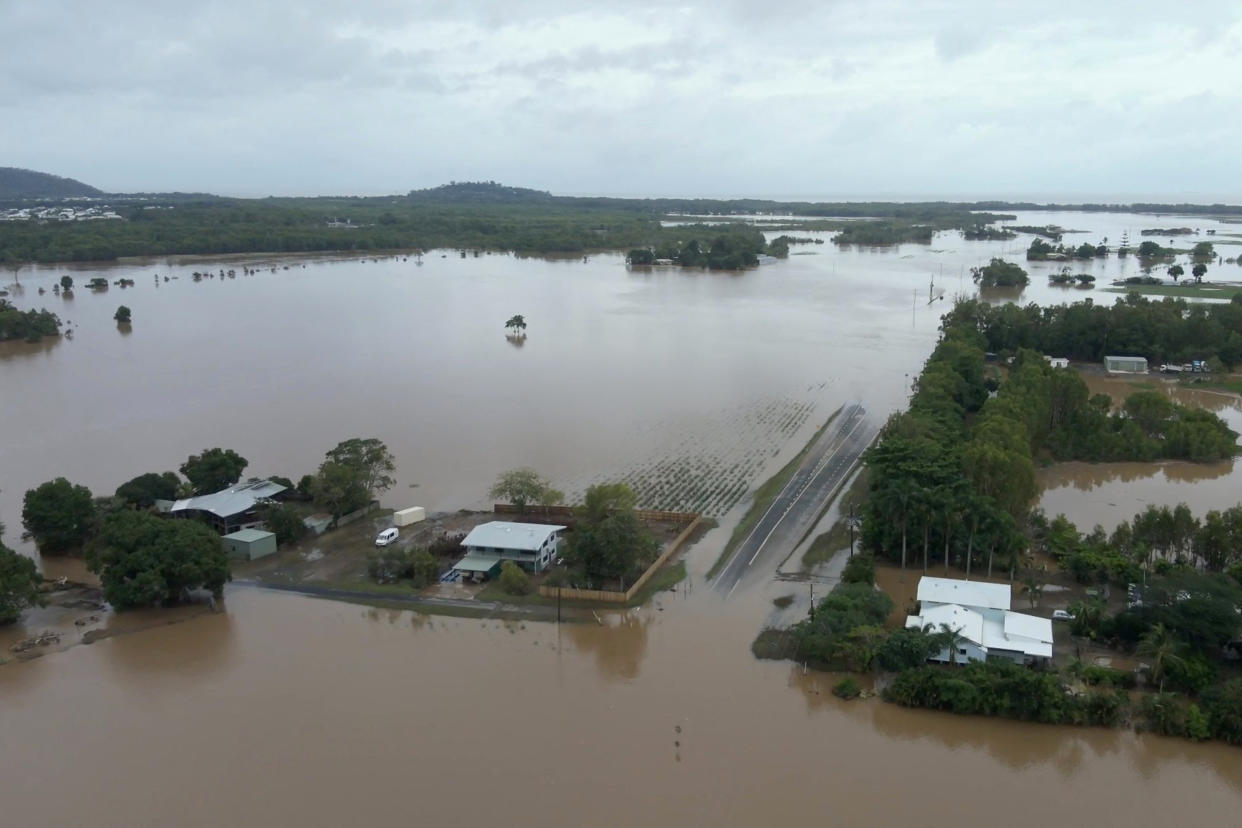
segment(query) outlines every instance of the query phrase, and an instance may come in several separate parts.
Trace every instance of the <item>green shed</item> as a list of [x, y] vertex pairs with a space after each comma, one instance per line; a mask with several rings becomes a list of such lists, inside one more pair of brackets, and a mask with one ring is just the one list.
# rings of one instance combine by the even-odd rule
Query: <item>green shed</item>
[[255, 529], [242, 529], [222, 537], [222, 541], [226, 550], [231, 557], [246, 560], [250, 560], [273, 554], [277, 551], [276, 537], [274, 533]]

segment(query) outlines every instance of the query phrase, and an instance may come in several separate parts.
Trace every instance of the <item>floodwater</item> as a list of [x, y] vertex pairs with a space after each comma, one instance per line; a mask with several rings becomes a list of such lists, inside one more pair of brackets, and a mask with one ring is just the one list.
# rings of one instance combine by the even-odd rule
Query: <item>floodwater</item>
[[[363, 819], [372, 824], [481, 825], [759, 825], [812, 820], [840, 825], [910, 825], [934, 813], [934, 824], [992, 825], [1001, 812], [1007, 825], [1231, 825], [1242, 802], [1242, 766], [1235, 748], [1096, 730], [1050, 727], [909, 711], [874, 700], [844, 703], [831, 696], [832, 676], [803, 673], [787, 663], [756, 663], [746, 650], [767, 596], [726, 604], [701, 586], [688, 597], [666, 593], [652, 607], [608, 619], [608, 626], [531, 624], [436, 618], [236, 588], [229, 591], [226, 613], [110, 639], [0, 670], [0, 792], [8, 825], [340, 825]], [[973, 780], [971, 796], [961, 794], [962, 778]]]
[[[1050, 518], [1062, 513], [1085, 532], [1098, 525], [1111, 532], [1120, 523], [1131, 519], [1150, 505], [1175, 505], [1183, 502], [1201, 519], [1208, 511], [1226, 509], [1242, 502], [1242, 465], [1235, 459], [1203, 464], [1178, 461], [1165, 461], [1154, 463], [1063, 463], [1037, 470], [1037, 480], [1041, 488], [1040, 505]], [[1151, 378], [1138, 382], [1100, 376], [1085, 376], [1091, 393], [1108, 393], [1118, 405], [1135, 390], [1159, 390], [1180, 403], [1213, 411], [1234, 431], [1242, 433], [1242, 399], [1232, 394], [1183, 387], [1175, 381]]]
[[[229, 587], [221, 614], [151, 613], [105, 618], [115, 636], [27, 661], [0, 665], [0, 798], [6, 825], [392, 824], [749, 825], [812, 819], [851, 826], [906, 823], [1049, 825], [1231, 824], [1242, 804], [1242, 762], [1236, 749], [1108, 731], [1059, 728], [909, 711], [872, 700], [844, 704], [830, 695], [833, 677], [751, 658], [748, 645], [770, 614], [772, 598], [806, 587], [777, 582], [723, 599], [702, 581], [745, 501], [729, 500], [731, 488], [750, 486], [787, 460], [834, 409], [857, 398], [879, 418], [900, 406], [932, 344], [945, 301], [926, 305], [929, 276], [954, 293], [948, 274], [1002, 251], [1004, 244], [946, 239], [887, 250], [795, 247], [789, 260], [742, 274], [627, 270], [615, 254], [568, 261], [431, 253], [422, 260], [287, 260], [254, 276], [191, 281], [190, 271], [241, 264], [150, 262], [72, 274], [136, 278], [134, 289], [38, 297], [66, 268], [25, 270], [18, 306], [48, 306], [73, 323], [73, 339], [0, 349], [0, 514], [16, 544], [22, 491], [59, 474], [104, 492], [141, 471], [174, 468], [191, 452], [216, 444], [235, 448], [252, 461], [248, 473], [297, 476], [313, 470], [325, 449], [350, 436], [380, 436], [398, 457], [398, 482], [384, 502], [446, 509], [479, 505], [498, 471], [520, 464], [534, 465], [571, 493], [598, 479], [664, 477], [711, 499], [725, 520], [689, 552], [690, 581], [645, 608], [572, 625], [450, 619]], [[518, 312], [529, 322], [525, 341], [506, 340], [503, 321]], [[118, 332], [110, 316], [121, 302], [134, 309], [132, 332]], [[80, 574], [80, 562], [44, 561], [48, 573]], [[25, 629], [64, 621], [50, 610], [30, 616]], [[650, 497], [681, 497], [668, 484]], [[1088, 214], [1064, 225], [1091, 227]]]

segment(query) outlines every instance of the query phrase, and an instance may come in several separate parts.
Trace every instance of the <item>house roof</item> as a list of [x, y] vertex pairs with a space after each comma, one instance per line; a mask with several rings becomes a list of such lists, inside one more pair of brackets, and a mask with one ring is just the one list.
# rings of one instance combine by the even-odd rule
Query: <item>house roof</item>
[[258, 501], [269, 498], [284, 491], [287, 487], [269, 480], [259, 480], [237, 485], [222, 491], [175, 501], [168, 511], [173, 512], [190, 510], [205, 511], [222, 518], [226, 518], [250, 510]]
[[491, 556], [481, 555], [477, 553], [469, 553], [462, 558], [453, 568], [456, 570], [470, 572], [489, 572], [503, 560], [496, 556]]
[[957, 605], [950, 604], [931, 608], [920, 615], [907, 616], [906, 628], [923, 629], [930, 625], [933, 632], [940, 632], [944, 623], [962, 636], [987, 651], [999, 650], [1023, 653], [1030, 656], [1052, 657], [1052, 620], [1008, 611], [1000, 618]]
[[498, 521], [492, 521], [475, 527], [461, 543], [466, 547], [481, 547], [533, 551], [539, 550], [551, 535], [567, 527], [558, 525], [532, 524]]
[[957, 604], [967, 607], [1009, 610], [1011, 603], [1011, 590], [1009, 585], [925, 576], [920, 579], [917, 594], [918, 601], [928, 601], [941, 604]]
[[907, 618], [906, 626], [921, 629], [930, 626], [933, 633], [942, 632], [942, 623], [976, 644], [983, 644], [984, 639], [983, 630], [984, 619], [980, 613], [955, 604], [949, 604], [930, 609], [918, 616], [911, 616]]
[[224, 539], [233, 540], [249, 543], [264, 539], [270, 537], [275, 537], [274, 533], [251, 528], [239, 530], [223, 536]]

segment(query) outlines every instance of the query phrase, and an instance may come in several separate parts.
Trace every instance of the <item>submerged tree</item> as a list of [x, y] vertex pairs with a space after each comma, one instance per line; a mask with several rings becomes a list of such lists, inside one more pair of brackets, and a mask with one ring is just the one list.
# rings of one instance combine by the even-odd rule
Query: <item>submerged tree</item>
[[90, 490], [84, 486], [73, 484], [61, 476], [25, 493], [22, 512], [22, 524], [32, 536], [41, 552], [55, 554], [80, 550], [94, 529], [95, 507]]
[[131, 311], [126, 305], [120, 305], [114, 315], [114, 320], [119, 324], [129, 324], [131, 321]]
[[4, 525], [0, 523], [0, 625], [12, 623], [18, 619], [23, 609], [30, 606], [37, 606], [43, 604], [39, 586], [42, 579], [33, 560], [10, 549], [3, 542]]
[[229, 559], [215, 531], [199, 521], [165, 519], [149, 513], [124, 510], [109, 515], [104, 521], [98, 538], [88, 553], [87, 561], [91, 571], [99, 573], [106, 600], [119, 609], [137, 606], [164, 605], [182, 600], [188, 590], [205, 588], [220, 598], [225, 583], [230, 580]]
[[524, 332], [527, 326], [526, 322], [523, 315], [518, 314], [509, 318], [505, 324], [505, 328], [512, 331], [514, 333]]
[[522, 467], [501, 473], [496, 482], [489, 491], [489, 496], [495, 499], [503, 499], [517, 508], [520, 513], [525, 513], [529, 505], [534, 504], [545, 506], [555, 505], [563, 499], [563, 494], [554, 488], [534, 470], [528, 467]]

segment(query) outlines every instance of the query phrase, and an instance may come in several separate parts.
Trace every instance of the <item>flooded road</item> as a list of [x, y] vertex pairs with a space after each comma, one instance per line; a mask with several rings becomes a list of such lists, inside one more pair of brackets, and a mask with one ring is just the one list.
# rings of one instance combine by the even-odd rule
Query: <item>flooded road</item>
[[[701, 499], [725, 521], [690, 551], [688, 583], [643, 609], [573, 626], [428, 617], [242, 588], [228, 589], [222, 615], [126, 615], [107, 621], [120, 635], [0, 668], [0, 814], [12, 825], [337, 825], [362, 819], [374, 824], [747, 825], [820, 821], [835, 824], [1074, 825], [1231, 825], [1242, 802], [1242, 753], [1217, 745], [909, 711], [875, 701], [840, 702], [829, 694], [834, 678], [752, 658], [748, 647], [778, 597], [803, 586], [777, 582], [737, 591], [727, 603], [703, 581], [752, 485], [785, 463], [838, 406], [857, 398], [880, 420], [904, 403], [910, 381], [930, 351], [959, 272], [1006, 247], [941, 235], [933, 245], [884, 250], [795, 247], [790, 259], [743, 274], [627, 270], [615, 254], [561, 262], [494, 256], [289, 262], [247, 278], [190, 280], [205, 264], [156, 262], [73, 272], [79, 284], [97, 273], [135, 278], [136, 287], [62, 300], [49, 292], [65, 267], [23, 272], [19, 307], [48, 306], [73, 324], [73, 339], [0, 348], [0, 515], [17, 547], [23, 491], [60, 474], [104, 494], [139, 472], [174, 469], [190, 452], [221, 444], [250, 458], [247, 474], [301, 476], [342, 438], [377, 435], [396, 454], [398, 482], [384, 502], [440, 510], [480, 505], [499, 470], [531, 464], [571, 493], [602, 479], [629, 479], [650, 498]], [[1154, 468], [1116, 473], [1091, 466], [1050, 484], [1045, 499], [1141, 492]], [[1194, 467], [1196, 491], [1240, 492], [1230, 468]], [[527, 316], [526, 340], [505, 339], [503, 321], [517, 312]], [[110, 316], [121, 302], [133, 309], [133, 331], [118, 332]], [[80, 575], [80, 561], [45, 561], [49, 574]], [[927, 305], [931, 274], [949, 298]], [[27, 623], [56, 623], [51, 609]], [[1084, 491], [1071, 480], [1104, 477]], [[1090, 227], [1092, 213], [1065, 226]]]

